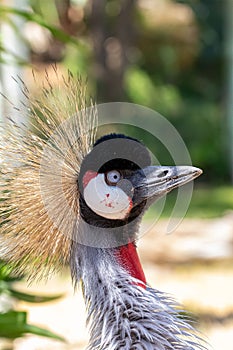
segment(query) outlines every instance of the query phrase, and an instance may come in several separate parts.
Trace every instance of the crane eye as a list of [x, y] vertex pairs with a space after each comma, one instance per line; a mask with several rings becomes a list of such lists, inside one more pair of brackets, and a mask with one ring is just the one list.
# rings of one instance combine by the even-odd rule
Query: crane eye
[[121, 177], [121, 173], [119, 171], [115, 170], [112, 170], [108, 172], [105, 175], [105, 180], [108, 185], [115, 185], [120, 181]]

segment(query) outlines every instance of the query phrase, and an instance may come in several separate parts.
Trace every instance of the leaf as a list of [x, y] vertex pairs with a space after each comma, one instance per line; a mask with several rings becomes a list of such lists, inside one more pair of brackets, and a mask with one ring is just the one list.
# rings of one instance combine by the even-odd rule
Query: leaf
[[23, 328], [26, 323], [27, 317], [27, 313], [25, 312], [19, 311], [21, 312], [13, 311], [9, 311], [9, 312], [2, 314], [0, 314], [0, 337], [4, 337], [13, 339], [22, 336], [24, 332], [23, 333]]
[[36, 295], [20, 292], [10, 287], [8, 287], [8, 294], [17, 299], [32, 303], [41, 303], [48, 302], [59, 299], [60, 298], [64, 295], [60, 294], [58, 295], [44, 296]]
[[71, 43], [77, 46], [81, 45], [81, 42], [80, 42], [75, 38], [67, 34], [63, 31], [57, 27], [49, 24], [39, 15], [35, 13], [23, 10], [20, 10], [16, 8], [1, 6], [0, 9], [2, 13], [8, 13], [17, 15], [23, 17], [25, 20], [34, 22], [43, 27], [49, 30], [53, 36], [61, 41], [61, 42], [66, 43]]
[[40, 327], [32, 325], [27, 325], [29, 324], [25, 325], [25, 333], [28, 333], [37, 335], [62, 341], [62, 342], [66, 342], [65, 338], [58, 335], [50, 331]]
[[30, 294], [18, 291], [11, 287], [11, 282], [21, 279], [12, 275], [12, 268], [10, 267], [4, 262], [0, 260], [0, 295], [3, 291], [4, 292], [13, 297], [20, 300], [33, 303], [41, 303], [48, 302], [59, 299], [64, 295], [62, 294], [53, 295], [47, 296]]
[[1, 260], [0, 261], [0, 281], [5, 281], [11, 279], [10, 274], [11, 276], [12, 270], [6, 263]]
[[9, 312], [2, 314], [0, 314], [0, 337], [8, 338], [10, 339], [14, 339], [22, 336], [27, 333], [43, 336], [65, 342], [64, 338], [50, 331], [43, 328], [28, 324], [27, 323], [27, 313], [22, 311], [9, 311]]
[[3, 326], [8, 324], [15, 323], [15, 325], [24, 324], [26, 323], [27, 317], [27, 313], [23, 311], [15, 311], [11, 310], [11, 311], [1, 314], [0, 315], [0, 332]]
[[15, 276], [14, 273], [13, 268], [8, 265], [7, 263], [2, 260], [0, 260], [0, 281], [10, 282], [19, 281], [24, 276]]

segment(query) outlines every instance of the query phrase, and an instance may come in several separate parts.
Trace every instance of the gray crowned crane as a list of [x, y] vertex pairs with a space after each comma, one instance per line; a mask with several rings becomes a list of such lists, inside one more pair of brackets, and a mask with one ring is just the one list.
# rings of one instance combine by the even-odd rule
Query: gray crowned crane
[[201, 174], [202, 170], [189, 166], [152, 166], [149, 152], [143, 144], [134, 138], [114, 133], [102, 136], [94, 142], [95, 133], [96, 109], [94, 105], [88, 110], [85, 96], [85, 83], [69, 74], [57, 90], [48, 82], [42, 88], [42, 95], [40, 99], [33, 97], [24, 85], [23, 90], [30, 104], [30, 114], [34, 128], [19, 127], [10, 121], [1, 138], [0, 154], [5, 159], [2, 163], [0, 184], [3, 198], [0, 209], [2, 234], [0, 254], [20, 273], [28, 274], [30, 281], [47, 276], [64, 264], [69, 264], [74, 284], [81, 284], [86, 305], [90, 334], [87, 350], [196, 350], [205, 348], [196, 331], [178, 312], [176, 303], [164, 293], [150, 287], [146, 280], [137, 252], [137, 242], [140, 223], [145, 210], [155, 201], [175, 188], [192, 180]]

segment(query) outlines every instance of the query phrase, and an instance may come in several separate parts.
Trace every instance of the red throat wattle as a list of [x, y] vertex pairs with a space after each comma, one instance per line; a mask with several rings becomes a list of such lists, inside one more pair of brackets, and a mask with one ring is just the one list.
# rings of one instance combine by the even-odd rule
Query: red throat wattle
[[141, 281], [143, 283], [137, 283], [135, 284], [143, 288], [146, 288], [146, 280], [145, 275], [140, 262], [137, 252], [135, 244], [131, 242], [126, 245], [117, 248], [116, 257], [121, 266], [130, 273], [131, 276]]

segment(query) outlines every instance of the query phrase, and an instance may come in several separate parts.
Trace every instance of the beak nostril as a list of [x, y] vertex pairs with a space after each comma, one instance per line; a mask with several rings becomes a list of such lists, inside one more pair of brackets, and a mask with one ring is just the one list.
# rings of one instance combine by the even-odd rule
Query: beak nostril
[[161, 178], [167, 175], [169, 171], [167, 170], [162, 171], [160, 174], [158, 174], [159, 179], [160, 178]]

